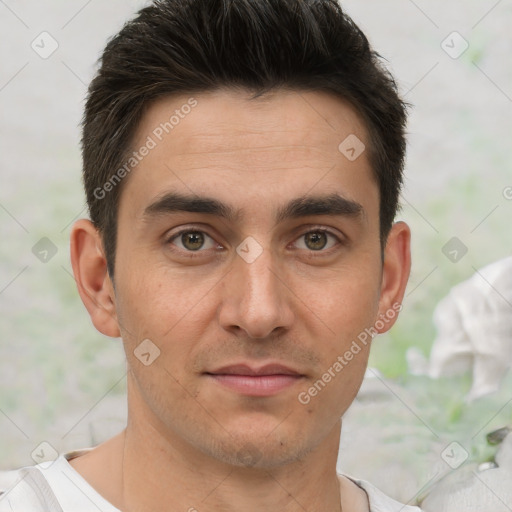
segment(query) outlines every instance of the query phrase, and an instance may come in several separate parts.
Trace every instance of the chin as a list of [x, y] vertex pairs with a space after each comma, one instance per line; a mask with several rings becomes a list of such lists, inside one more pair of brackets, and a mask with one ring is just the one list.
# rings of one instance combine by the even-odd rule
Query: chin
[[278, 435], [275, 431], [259, 430], [259, 432], [253, 432], [241, 431], [237, 434], [232, 435], [215, 445], [210, 455], [227, 464], [239, 467], [269, 469], [279, 467], [301, 459], [314, 448], [314, 443], [304, 437], [303, 431], [294, 433], [280, 431]]

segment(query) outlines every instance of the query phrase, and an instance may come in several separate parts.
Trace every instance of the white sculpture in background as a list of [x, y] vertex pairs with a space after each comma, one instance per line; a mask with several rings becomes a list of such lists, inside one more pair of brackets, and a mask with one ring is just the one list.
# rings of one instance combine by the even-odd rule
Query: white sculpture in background
[[454, 375], [472, 370], [472, 387], [466, 400], [470, 401], [499, 389], [504, 376], [512, 365], [512, 257], [507, 257], [476, 271], [471, 278], [453, 287], [447, 296], [437, 304], [433, 317], [438, 333], [433, 345], [427, 371], [428, 375], [433, 378]]

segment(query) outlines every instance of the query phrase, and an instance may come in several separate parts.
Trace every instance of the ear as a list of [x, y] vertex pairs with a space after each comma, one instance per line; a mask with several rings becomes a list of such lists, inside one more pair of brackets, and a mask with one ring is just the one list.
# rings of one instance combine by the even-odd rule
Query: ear
[[375, 323], [375, 328], [378, 333], [383, 333], [388, 331], [394, 324], [398, 317], [398, 313], [402, 308], [402, 302], [409, 277], [411, 264], [410, 243], [411, 234], [409, 226], [405, 222], [401, 221], [393, 224], [389, 234], [384, 252], [384, 258], [379, 306], [379, 315]]
[[113, 285], [107, 270], [107, 264], [100, 234], [93, 224], [89, 220], [81, 219], [73, 224], [70, 240], [72, 268], [80, 296], [87, 310], [96, 329], [107, 336], [114, 337], [121, 337], [117, 319], [115, 304], [115, 297]]

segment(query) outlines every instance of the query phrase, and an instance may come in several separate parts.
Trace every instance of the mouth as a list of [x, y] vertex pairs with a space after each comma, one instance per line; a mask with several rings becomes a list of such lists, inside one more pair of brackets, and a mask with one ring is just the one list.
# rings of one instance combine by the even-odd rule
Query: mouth
[[294, 385], [305, 378], [306, 376], [288, 367], [278, 364], [270, 364], [257, 368], [244, 364], [238, 364], [224, 367], [204, 374], [218, 384], [232, 391], [249, 396], [272, 396]]

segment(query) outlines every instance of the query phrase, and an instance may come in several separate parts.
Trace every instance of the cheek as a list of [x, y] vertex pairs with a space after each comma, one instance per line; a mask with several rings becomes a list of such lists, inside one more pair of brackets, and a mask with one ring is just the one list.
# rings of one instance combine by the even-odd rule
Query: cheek
[[208, 292], [214, 284], [213, 278], [195, 280], [175, 272], [171, 274], [168, 268], [153, 264], [150, 270], [147, 266], [143, 272], [128, 273], [120, 277], [121, 286], [117, 294], [117, 311], [126, 352], [129, 357], [142, 341], [148, 339], [160, 350], [159, 362], [174, 374], [181, 373], [193, 357], [193, 352], [197, 350], [198, 340], [203, 339], [205, 329], [210, 325], [213, 308], [208, 300]]
[[179, 408], [184, 411], [191, 398], [199, 393], [191, 376], [190, 364], [198, 341], [202, 337], [201, 330], [205, 323], [201, 319], [201, 299], [205, 292], [184, 288], [187, 293], [183, 293], [176, 285], [179, 279], [165, 278], [166, 269], [148, 265], [141, 273], [125, 273], [119, 281], [123, 283], [118, 291], [117, 298], [118, 318], [122, 325], [121, 329], [126, 358], [138, 390], [153, 411], [170, 421], [169, 411]]
[[363, 329], [372, 325], [378, 313], [380, 290], [379, 272], [370, 265], [365, 266], [361, 265], [348, 265], [329, 273], [327, 278], [320, 281], [315, 279], [303, 280], [301, 294], [305, 303], [326, 326], [334, 339], [346, 341], [350, 337], [357, 336]]
[[352, 352], [347, 354], [351, 371], [345, 372], [349, 378], [353, 369], [361, 368], [363, 372], [368, 356], [370, 337], [365, 333], [374, 323], [378, 314], [380, 290], [377, 272], [358, 272], [355, 268], [337, 280], [333, 279], [323, 288], [321, 293], [314, 294], [311, 303], [316, 301], [318, 311], [331, 333], [330, 342], [325, 353], [329, 358], [325, 363], [329, 367], [335, 362], [338, 356], [342, 356], [353, 347]]
[[162, 265], [152, 263], [141, 266], [133, 264], [128, 268], [119, 267], [119, 281], [120, 285], [116, 295], [118, 316], [128, 331], [130, 326], [144, 333], [153, 335], [158, 339], [162, 338], [174, 328], [179, 326], [180, 319], [185, 318], [187, 314], [193, 307], [194, 299], [197, 304], [198, 299], [190, 295], [190, 288], [185, 288], [185, 294], [180, 283], [180, 279], [170, 275], [168, 270]]
[[318, 374], [308, 382], [308, 388], [304, 389], [301, 403], [306, 407], [309, 414], [322, 416], [328, 425], [342, 416], [357, 394], [366, 370], [372, 337], [370, 329], [373, 325], [378, 314], [379, 294], [379, 276], [374, 267], [371, 273], [368, 266], [365, 273], [353, 267], [343, 269], [327, 281], [323, 282], [321, 288], [313, 287], [302, 291], [308, 299], [307, 305], [317, 319], [315, 323], [324, 325], [322, 336], [318, 335], [315, 350], [322, 360]]
[[[326, 366], [323, 374], [319, 375], [317, 379], [310, 383], [309, 387], [301, 391], [298, 400], [306, 416], [314, 421], [316, 434], [321, 438], [327, 434], [343, 416], [357, 395], [363, 379], [368, 359], [368, 347], [365, 347], [348, 362], [345, 358], [341, 362], [335, 358]], [[339, 356], [343, 358], [344, 351]]]

